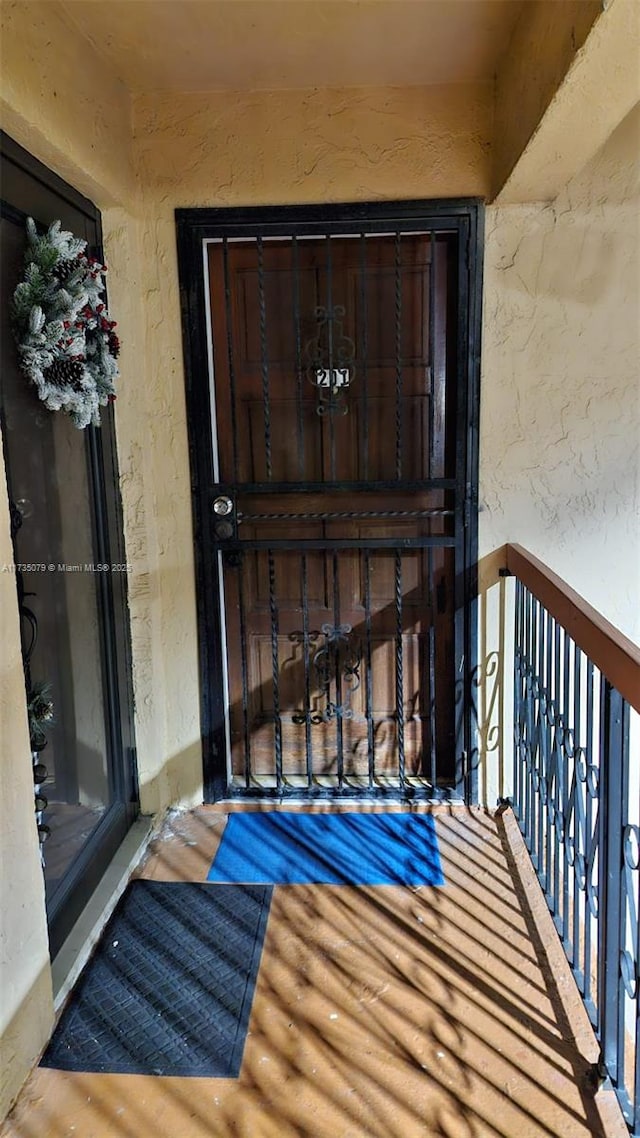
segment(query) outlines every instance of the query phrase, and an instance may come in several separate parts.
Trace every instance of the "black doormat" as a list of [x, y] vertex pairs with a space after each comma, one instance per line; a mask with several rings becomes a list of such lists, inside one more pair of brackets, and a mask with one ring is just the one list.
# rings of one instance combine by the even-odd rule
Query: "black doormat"
[[129, 884], [63, 1014], [40, 1065], [69, 1071], [179, 1076], [238, 1077], [272, 893], [272, 886], [172, 883], [138, 880]]

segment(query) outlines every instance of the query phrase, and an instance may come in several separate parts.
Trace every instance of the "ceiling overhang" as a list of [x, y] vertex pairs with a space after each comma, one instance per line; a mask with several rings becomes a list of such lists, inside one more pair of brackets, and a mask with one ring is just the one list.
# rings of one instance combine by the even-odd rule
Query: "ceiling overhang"
[[[574, 42], [570, 54], [565, 49], [566, 40], [559, 34], [546, 46], [545, 57], [549, 75], [555, 70], [555, 80], [547, 86], [547, 102], [532, 114], [523, 91], [534, 86], [534, 77], [505, 67], [497, 82], [497, 116], [494, 165], [494, 200], [501, 204], [553, 200], [561, 190], [591, 159], [640, 99], [640, 6], [636, 0], [609, 0], [605, 8], [597, 3], [595, 16], [589, 24], [591, 4], [583, 7], [579, 41]], [[523, 14], [514, 33], [514, 40], [529, 38], [530, 53], [520, 52], [521, 66], [539, 66], [540, 54], [535, 45], [544, 34], [544, 22], [535, 20], [537, 4], [532, 4]], [[503, 120], [513, 108], [521, 121], [528, 116], [526, 133], [515, 142]], [[559, 14], [575, 20], [564, 29], [575, 36], [576, 4], [570, 2], [558, 5]], [[564, 51], [564, 59], [559, 67], [559, 57]]]

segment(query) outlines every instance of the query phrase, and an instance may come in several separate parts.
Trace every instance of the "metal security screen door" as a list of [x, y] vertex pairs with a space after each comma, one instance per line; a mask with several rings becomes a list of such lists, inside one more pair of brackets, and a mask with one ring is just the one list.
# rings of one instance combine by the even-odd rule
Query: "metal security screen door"
[[[468, 215], [416, 224], [417, 218], [369, 219], [356, 231], [339, 221], [272, 213], [270, 223], [224, 225], [200, 241], [201, 315], [194, 296], [184, 292], [192, 438], [198, 487], [195, 513], [199, 559], [203, 714], [211, 729], [205, 761], [209, 796], [416, 796], [469, 795], [465, 684], [469, 614], [464, 601], [471, 493], [468, 418]], [[183, 285], [187, 249], [184, 212], [181, 250]]]

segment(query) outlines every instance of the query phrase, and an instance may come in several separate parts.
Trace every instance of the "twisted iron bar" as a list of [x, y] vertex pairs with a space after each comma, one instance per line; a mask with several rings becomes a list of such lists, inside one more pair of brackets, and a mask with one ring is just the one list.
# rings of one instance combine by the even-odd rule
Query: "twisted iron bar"
[[275, 744], [276, 778], [278, 787], [282, 786], [283, 776], [282, 753], [282, 728], [279, 701], [279, 661], [278, 638], [279, 633], [278, 616], [275, 587], [275, 565], [273, 553], [269, 550], [268, 559], [269, 589], [269, 601], [271, 629], [272, 672], [273, 694], [273, 703]]
[[399, 480], [402, 476], [402, 366], [401, 357], [402, 305], [402, 293], [400, 243], [400, 234], [396, 232], [395, 245], [395, 293], [396, 345], [396, 401], [395, 418], [396, 440], [396, 476]]
[[238, 523], [245, 521], [335, 520], [342, 520], [372, 518], [414, 518], [445, 517], [454, 516], [455, 511], [450, 509], [433, 508], [422, 510], [341, 511], [314, 512], [304, 513], [289, 512], [285, 513], [238, 513]]
[[403, 696], [404, 692], [403, 675], [402, 609], [402, 575], [401, 554], [397, 552], [395, 558], [395, 595], [396, 617], [396, 705], [398, 736], [398, 765], [400, 786], [404, 788], [405, 780], [404, 713]]
[[264, 417], [265, 457], [267, 478], [271, 480], [272, 474], [271, 429], [270, 406], [269, 379], [267, 352], [266, 321], [266, 304], [264, 286], [264, 258], [262, 237], [257, 237], [258, 270], [259, 312], [261, 351], [262, 390]]

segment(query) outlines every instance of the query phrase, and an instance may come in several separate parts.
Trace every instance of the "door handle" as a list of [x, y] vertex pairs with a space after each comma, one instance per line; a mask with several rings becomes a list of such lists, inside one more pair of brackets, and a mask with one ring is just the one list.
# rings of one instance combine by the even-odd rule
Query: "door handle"
[[222, 494], [215, 497], [212, 503], [212, 509], [214, 517], [214, 522], [213, 526], [215, 537], [221, 541], [228, 541], [234, 539], [236, 535], [236, 525], [235, 504], [233, 498], [227, 495]]

